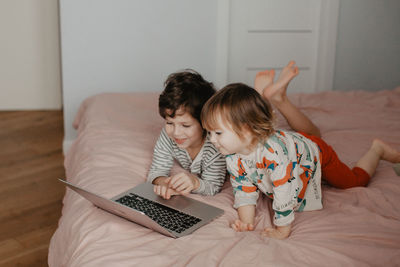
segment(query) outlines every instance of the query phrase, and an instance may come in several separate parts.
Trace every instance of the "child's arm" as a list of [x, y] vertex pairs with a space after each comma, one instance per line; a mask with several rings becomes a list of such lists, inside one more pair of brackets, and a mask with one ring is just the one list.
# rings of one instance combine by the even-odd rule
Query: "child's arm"
[[154, 148], [153, 155], [152, 163], [149, 170], [147, 178], [147, 182], [154, 184], [154, 188], [153, 189], [155, 193], [168, 200], [172, 195], [180, 194], [168, 187], [169, 179], [170, 181], [169, 174], [172, 167], [174, 159], [172, 153], [172, 147], [171, 142], [168, 136], [165, 131], [165, 128], [163, 128], [157, 141]]
[[147, 178], [147, 182], [154, 183], [155, 178], [163, 177], [168, 178], [174, 161], [173, 155], [172, 142], [168, 136], [164, 128], [163, 128], [157, 141], [154, 147], [153, 153], [153, 157], [151, 165], [148, 174]]
[[238, 232], [245, 231], [253, 231], [254, 229], [255, 209], [255, 205], [245, 205], [247, 206], [242, 206], [238, 208], [238, 212], [239, 220], [235, 220], [235, 221], [231, 226], [234, 230]]
[[295, 162], [297, 162], [297, 157], [296, 153], [288, 153], [287, 147], [283, 141], [285, 139], [282, 139], [278, 142], [270, 140], [270, 149], [264, 150], [262, 155], [273, 162], [278, 162], [280, 163], [271, 168], [270, 178], [272, 183], [273, 198], [272, 207], [274, 212], [273, 223], [273, 227], [269, 227], [265, 228], [262, 234], [269, 237], [279, 239], [285, 239], [290, 235], [291, 229], [291, 223], [295, 220], [294, 209], [298, 202], [298, 197], [303, 198], [302, 191], [298, 191], [301, 189], [300, 179], [292, 179], [294, 174]]
[[248, 180], [246, 171], [241, 163], [241, 159], [236, 155], [231, 155], [226, 158], [228, 171], [230, 174], [230, 179], [231, 183], [234, 193], [235, 200], [234, 201], [234, 206], [238, 211], [238, 215], [239, 219], [234, 221], [230, 226], [236, 231], [250, 231], [254, 230], [255, 209], [257, 200], [259, 196], [259, 192], [257, 187], [252, 183]]
[[208, 141], [206, 141], [202, 158], [201, 167], [202, 170], [201, 177], [199, 177], [193, 174], [181, 174], [180, 177], [171, 177], [172, 179], [170, 183], [171, 187], [183, 193], [187, 193], [190, 192], [198, 194], [207, 195], [214, 195], [220, 191], [225, 181], [226, 177], [226, 165], [225, 156], [219, 153], [217, 149]]

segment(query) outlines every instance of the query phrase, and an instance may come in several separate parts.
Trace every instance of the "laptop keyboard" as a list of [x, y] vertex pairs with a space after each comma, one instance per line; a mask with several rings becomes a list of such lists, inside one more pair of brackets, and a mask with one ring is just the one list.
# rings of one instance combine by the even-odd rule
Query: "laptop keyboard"
[[131, 193], [128, 195], [126, 195], [115, 201], [117, 202], [134, 209], [142, 212], [163, 227], [178, 233], [180, 233], [191, 227], [201, 221], [201, 219], [185, 213], [179, 211], [156, 202], [149, 200], [135, 194]]

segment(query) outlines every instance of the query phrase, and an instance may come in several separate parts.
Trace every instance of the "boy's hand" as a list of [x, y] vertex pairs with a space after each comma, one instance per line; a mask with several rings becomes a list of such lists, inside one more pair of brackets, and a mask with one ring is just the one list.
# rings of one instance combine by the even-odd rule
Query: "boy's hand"
[[291, 226], [290, 225], [286, 226], [277, 226], [276, 228], [272, 227], [266, 227], [262, 233], [263, 236], [265, 236], [273, 238], [283, 240], [281, 239], [286, 239], [290, 234], [291, 230]]
[[185, 195], [196, 189], [200, 186], [200, 183], [198, 179], [195, 175], [189, 173], [183, 172], [182, 172], [170, 177], [168, 184], [169, 187], [174, 190], [180, 194]]
[[158, 177], [153, 181], [154, 185], [153, 189], [154, 193], [164, 198], [165, 199], [170, 199], [171, 196], [175, 195], [179, 195], [179, 192], [176, 191], [171, 188], [170, 188], [168, 184], [171, 178], [167, 177]]
[[231, 224], [231, 227], [237, 232], [249, 231], [253, 231], [254, 229], [254, 225], [250, 223], [245, 223], [238, 219], [239, 220], [235, 220], [235, 222]]

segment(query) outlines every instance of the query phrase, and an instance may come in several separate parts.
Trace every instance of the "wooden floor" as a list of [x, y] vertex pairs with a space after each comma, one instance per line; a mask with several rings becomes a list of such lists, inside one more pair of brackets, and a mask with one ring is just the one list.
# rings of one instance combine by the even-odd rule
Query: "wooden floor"
[[62, 203], [65, 187], [56, 179], [65, 176], [63, 164], [62, 144], [63, 134], [63, 119], [62, 111], [17, 111], [15, 112], [0, 112], [0, 266], [47, 266], [47, 258], [49, 241], [56, 228], [61, 214]]

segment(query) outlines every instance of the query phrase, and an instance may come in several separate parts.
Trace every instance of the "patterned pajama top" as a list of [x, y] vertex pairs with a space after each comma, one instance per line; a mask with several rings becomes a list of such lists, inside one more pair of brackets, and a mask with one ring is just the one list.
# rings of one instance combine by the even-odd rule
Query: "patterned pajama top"
[[258, 143], [257, 148], [249, 155], [232, 154], [226, 157], [228, 172], [230, 173], [231, 181], [235, 198], [234, 203], [235, 208], [247, 205], [256, 205], [260, 191], [273, 199], [272, 207], [274, 211], [274, 224], [278, 226], [285, 226], [290, 224], [294, 219], [294, 211], [313, 210], [317, 210], [322, 208], [321, 190], [321, 177], [320, 152], [318, 146], [313, 142], [299, 133], [284, 131], [277, 131], [262, 143]]

